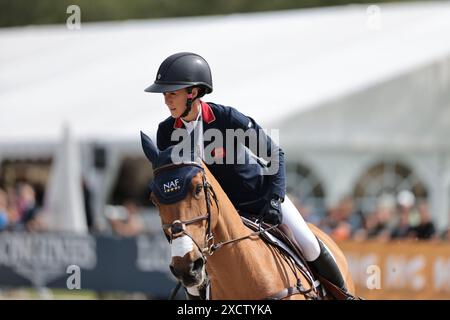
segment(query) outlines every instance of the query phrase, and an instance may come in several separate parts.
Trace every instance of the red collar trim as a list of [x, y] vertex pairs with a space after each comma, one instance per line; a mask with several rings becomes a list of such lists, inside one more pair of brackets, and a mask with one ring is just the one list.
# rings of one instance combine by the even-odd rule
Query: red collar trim
[[202, 117], [203, 121], [209, 124], [216, 120], [216, 118], [213, 112], [211, 107], [206, 103], [202, 101], [201, 100], [202, 112]]
[[174, 124], [174, 126], [172, 126], [176, 129], [182, 128], [184, 125], [181, 119], [182, 118], [176, 118]]
[[[209, 124], [216, 120], [216, 118], [213, 112], [211, 107], [206, 103], [202, 101], [199, 102], [201, 102], [202, 116], [203, 121]], [[184, 125], [181, 119], [182, 118], [176, 118], [173, 126], [176, 130], [177, 129], [184, 127]]]

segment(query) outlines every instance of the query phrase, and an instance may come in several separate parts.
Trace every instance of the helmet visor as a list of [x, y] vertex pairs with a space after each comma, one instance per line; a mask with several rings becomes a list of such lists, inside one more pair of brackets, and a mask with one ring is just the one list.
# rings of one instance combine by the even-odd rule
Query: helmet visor
[[167, 92], [171, 92], [175, 91], [192, 86], [192, 84], [170, 84], [156, 83], [152, 84], [152, 85], [145, 89], [145, 92], [162, 93]]

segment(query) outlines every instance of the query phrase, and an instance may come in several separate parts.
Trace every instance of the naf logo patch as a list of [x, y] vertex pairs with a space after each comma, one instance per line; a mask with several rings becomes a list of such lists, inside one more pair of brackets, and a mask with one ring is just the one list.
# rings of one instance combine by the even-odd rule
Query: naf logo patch
[[172, 170], [163, 171], [155, 176], [154, 180], [150, 183], [150, 188], [161, 203], [168, 204], [173, 204], [185, 198], [190, 189], [190, 183], [193, 177], [201, 171], [200, 167], [187, 165], [178, 168], [176, 167]]
[[167, 193], [176, 191], [180, 189], [181, 188], [180, 183], [180, 179], [177, 178], [177, 179], [172, 180], [163, 184], [164, 193]]

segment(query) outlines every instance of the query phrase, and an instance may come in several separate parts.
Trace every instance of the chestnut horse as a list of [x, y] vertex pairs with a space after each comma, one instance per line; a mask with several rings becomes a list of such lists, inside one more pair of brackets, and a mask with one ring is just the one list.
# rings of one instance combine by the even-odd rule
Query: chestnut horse
[[[304, 274], [273, 246], [266, 243], [252, 230], [245, 226], [240, 216], [218, 182], [203, 163], [189, 162], [174, 164], [167, 160], [168, 151], [159, 151], [150, 138], [141, 132], [142, 142], [145, 154], [153, 165], [155, 178], [152, 184], [151, 200], [158, 207], [163, 229], [171, 244], [172, 257], [170, 267], [171, 271], [188, 290], [202, 286], [208, 278], [210, 282], [210, 299], [240, 299], [244, 300], [263, 299], [317, 299], [321, 296], [312, 284], [311, 278]], [[310, 225], [316, 236], [321, 239], [332, 252], [345, 280], [348, 291], [354, 295], [354, 287], [344, 255], [334, 242], [324, 233], [315, 227]]]

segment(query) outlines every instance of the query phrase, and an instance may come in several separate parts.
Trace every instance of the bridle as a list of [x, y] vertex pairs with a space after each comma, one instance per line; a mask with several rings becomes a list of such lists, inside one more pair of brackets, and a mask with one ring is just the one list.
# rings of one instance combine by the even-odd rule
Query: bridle
[[[192, 166], [200, 168], [202, 175], [202, 186], [205, 196], [207, 212], [204, 214], [188, 220], [176, 220], [171, 223], [162, 225], [163, 230], [170, 230], [170, 237], [168, 237], [170, 242], [176, 237], [184, 235], [188, 236], [198, 248], [202, 255], [206, 264], [207, 256], [212, 255], [215, 250], [214, 239], [211, 228], [211, 220], [212, 216], [211, 211], [211, 198], [213, 199], [218, 209], [218, 199], [211, 185], [207, 181], [205, 172], [203, 166], [195, 162], [184, 162], [179, 164], [169, 164], [158, 168], [154, 170], [154, 177], [163, 171], [165, 171], [186, 166]], [[207, 228], [204, 239], [205, 246], [201, 247], [191, 234], [187, 231], [186, 226], [199, 222], [205, 220], [206, 220]]]
[[[201, 253], [206, 264], [207, 257], [212, 255], [216, 251], [223, 246], [229, 244], [259, 235], [272, 229], [277, 227], [277, 225], [256, 231], [244, 236], [226, 241], [215, 243], [213, 234], [211, 228], [211, 202], [212, 204], [211, 197], [213, 198], [220, 215], [220, 210], [218, 204], [218, 199], [214, 190], [211, 185], [207, 181], [205, 172], [203, 166], [195, 162], [184, 162], [179, 164], [170, 164], [162, 166], [154, 170], [154, 176], [158, 175], [160, 172], [182, 167], [187, 166], [194, 166], [201, 169], [202, 177], [202, 185], [205, 196], [207, 210], [206, 214], [187, 220], [176, 220], [171, 223], [162, 225], [163, 230], [170, 230], [170, 237], [168, 237], [170, 242], [176, 237], [183, 235], [185, 235], [192, 239], [192, 240]], [[203, 220], [207, 220], [207, 230], [205, 234], [205, 246], [202, 248], [186, 229], [186, 226]]]

